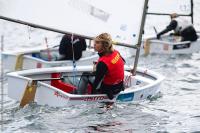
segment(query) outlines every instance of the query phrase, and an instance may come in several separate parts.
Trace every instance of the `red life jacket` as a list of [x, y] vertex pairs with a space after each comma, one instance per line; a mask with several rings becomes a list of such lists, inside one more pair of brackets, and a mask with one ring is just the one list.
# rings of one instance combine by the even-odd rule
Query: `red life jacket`
[[102, 62], [105, 63], [108, 69], [108, 70], [103, 80], [103, 83], [108, 85], [112, 85], [117, 84], [124, 80], [124, 62], [118, 51], [114, 50], [111, 54], [103, 56], [99, 58], [98, 62]]

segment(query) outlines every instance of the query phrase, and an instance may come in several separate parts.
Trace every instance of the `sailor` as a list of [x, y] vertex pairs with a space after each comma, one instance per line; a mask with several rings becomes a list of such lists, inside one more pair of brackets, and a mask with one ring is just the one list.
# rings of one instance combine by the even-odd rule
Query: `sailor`
[[[86, 51], [86, 42], [84, 38], [72, 35], [67, 35], [67, 34], [63, 36], [59, 46], [59, 52], [60, 56], [59, 60], [78, 60], [82, 57], [82, 53], [85, 49]], [[73, 48], [72, 46], [73, 44]]]
[[194, 28], [190, 22], [185, 19], [181, 18], [179, 18], [178, 14], [174, 13], [170, 15], [171, 21], [169, 25], [164, 30], [157, 34], [157, 39], [160, 39], [160, 36], [172, 30], [174, 30], [174, 34], [173, 35], [181, 36], [182, 37], [181, 41], [196, 41], [198, 37]]
[[124, 90], [123, 79], [124, 81], [124, 64], [125, 62], [118, 51], [113, 49], [112, 39], [110, 34], [106, 33], [103, 33], [99, 35], [94, 39], [94, 50], [98, 52], [99, 56], [99, 58], [96, 65], [96, 71], [94, 72], [95, 76], [94, 78], [86, 76], [87, 77], [82, 77], [78, 89], [80, 89], [87, 88], [87, 84], [88, 82], [91, 83], [92, 89], [92, 93], [97, 93], [99, 92], [107, 95], [109, 99], [113, 99], [116, 94], [120, 93], [120, 91]]

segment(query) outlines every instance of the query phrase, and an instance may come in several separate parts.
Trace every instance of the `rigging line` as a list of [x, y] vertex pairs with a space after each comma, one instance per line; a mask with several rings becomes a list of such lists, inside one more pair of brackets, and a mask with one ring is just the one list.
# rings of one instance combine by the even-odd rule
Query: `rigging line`
[[48, 61], [51, 61], [52, 58], [50, 52], [49, 48], [48, 43], [47, 37], [45, 37], [45, 42], [47, 50], [48, 57]]
[[[131, 72], [129, 76], [128, 74], [124, 81], [125, 86], [128, 88], [130, 85], [131, 87], [131, 77], [134, 76]], [[125, 54], [129, 56], [128, 57], [125, 61], [126, 61], [125, 64], [128, 64], [126, 65], [131, 67], [131, 63], [129, 57], [130, 59], [129, 55], [129, 54], [130, 54], [128, 50], [131, 50], [128, 48], [124, 47]], [[130, 55], [130, 56], [134, 56], [132, 55]]]
[[1, 83], [1, 123], [2, 121], [1, 127], [1, 131], [3, 131], [3, 118], [4, 120], [3, 114], [4, 100], [4, 79], [3, 81], [4, 75], [3, 60], [2, 53], [4, 49], [4, 37], [2, 34], [1, 39], [1, 80], [2, 78]]
[[72, 49], [73, 63], [73, 83], [75, 86], [76, 82], [75, 84], [76, 72], [76, 64], [74, 52], [74, 35], [72, 32], [71, 39]]

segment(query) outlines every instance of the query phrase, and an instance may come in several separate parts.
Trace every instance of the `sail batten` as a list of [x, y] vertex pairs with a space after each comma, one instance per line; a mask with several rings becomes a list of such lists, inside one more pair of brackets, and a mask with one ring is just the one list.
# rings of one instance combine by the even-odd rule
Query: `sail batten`
[[141, 23], [143, 7], [144, 7], [144, 0], [117, 0], [81, 0], [0, 0], [0, 16], [3, 17], [10, 18], [24, 22], [54, 29], [61, 31], [64, 33], [72, 33], [91, 38], [103, 32], [107, 32], [111, 34], [114, 40], [121, 43], [130, 44], [135, 44], [138, 40], [139, 28]]

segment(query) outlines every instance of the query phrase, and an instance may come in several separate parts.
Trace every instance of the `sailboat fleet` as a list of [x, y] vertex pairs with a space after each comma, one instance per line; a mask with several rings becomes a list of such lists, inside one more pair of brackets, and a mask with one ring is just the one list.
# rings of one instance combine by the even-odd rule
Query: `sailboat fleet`
[[[185, 54], [198, 51], [199, 47], [198, 44], [200, 40], [193, 42], [181, 42], [177, 41], [172, 43], [168, 36], [164, 36], [162, 40], [157, 40], [155, 37], [146, 39], [150, 42], [147, 47], [145, 43], [146, 38], [142, 40], [142, 35], [145, 23], [145, 19], [148, 12], [147, 7], [149, 1], [151, 7], [151, 0], [120, 0], [116, 1], [112, 0], [107, 1], [105, 0], [60, 0], [58, 1], [54, 0], [50, 1], [46, 0], [41, 1], [37, 0], [14, 0], [0, 0], [0, 18], [9, 21], [30, 26], [35, 28], [39, 28], [64, 34], [77, 35], [85, 38], [91, 40], [97, 35], [104, 32], [107, 32], [111, 34], [113, 38], [113, 43], [118, 46], [129, 47], [131, 52], [135, 54], [135, 62], [133, 66], [125, 65], [125, 90], [120, 92], [113, 101], [130, 102], [141, 101], [156, 96], [160, 90], [160, 85], [165, 78], [161, 75], [145, 68], [138, 68], [137, 66], [140, 54], [160, 53], [165, 54]], [[2, 54], [4, 59], [3, 66], [13, 72], [7, 73], [8, 85], [8, 96], [16, 101], [20, 101], [20, 105], [22, 107], [31, 102], [35, 102], [40, 105], [47, 105], [55, 107], [60, 107], [70, 105], [86, 103], [92, 103], [109, 101], [108, 97], [104, 94], [92, 94], [89, 86], [87, 94], [77, 94], [73, 92], [78, 88], [74, 82], [75, 81], [79, 81], [83, 73], [92, 71], [92, 62], [98, 58], [97, 54], [90, 49], [87, 49], [82, 58], [76, 62], [76, 66], [74, 65], [74, 61], [68, 61], [46, 60], [40, 56], [34, 56], [37, 55], [41, 55], [48, 52], [57, 53], [59, 48], [52, 48], [45, 49], [35, 49], [27, 51], [17, 51], [13, 52], [5, 51]], [[184, 44], [190, 44], [189, 49], [173, 50], [174, 45], [181, 45]], [[124, 6], [123, 10], [119, 10], [122, 4]], [[130, 12], [136, 12], [136, 14], [130, 14]], [[70, 16], [67, 20], [64, 16]], [[137, 52], [132, 52], [135, 48]], [[111, 4], [113, 8], [109, 8]]]

